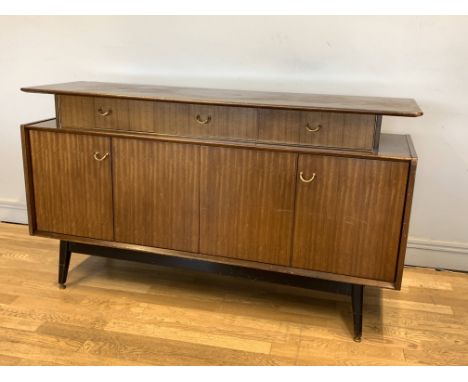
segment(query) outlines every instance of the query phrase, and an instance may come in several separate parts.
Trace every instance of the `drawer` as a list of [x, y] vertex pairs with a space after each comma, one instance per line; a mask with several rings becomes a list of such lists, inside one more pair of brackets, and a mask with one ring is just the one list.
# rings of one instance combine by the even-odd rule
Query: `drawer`
[[257, 140], [257, 110], [252, 108], [221, 106], [210, 105], [188, 104], [165, 102], [155, 102], [155, 126], [154, 131], [159, 134], [206, 138], [224, 139]]
[[57, 105], [58, 118], [60, 126], [66, 128], [95, 128], [94, 105], [94, 97], [76, 96], [69, 96], [61, 95], [57, 97]]
[[96, 97], [94, 100], [94, 107], [95, 127], [99, 129], [108, 129], [129, 130], [129, 101], [125, 99], [114, 98]]
[[354, 150], [373, 151], [376, 137], [376, 115], [326, 112], [313, 112], [285, 110], [260, 109], [258, 113], [259, 134], [258, 141], [267, 142], [336, 148], [341, 148]]
[[102, 129], [135, 131], [178, 136], [221, 139], [257, 140], [257, 110], [253, 108], [207, 105], [137, 100], [130, 100], [118, 98], [102, 97], [70, 96], [59, 96], [58, 108], [59, 112], [60, 126], [65, 128]]
[[60, 126], [65, 128], [102, 129], [141, 131], [153, 132], [154, 128], [154, 102], [150, 101], [130, 100], [117, 98], [97, 97], [76, 96], [60, 95], [58, 101], [58, 110]]

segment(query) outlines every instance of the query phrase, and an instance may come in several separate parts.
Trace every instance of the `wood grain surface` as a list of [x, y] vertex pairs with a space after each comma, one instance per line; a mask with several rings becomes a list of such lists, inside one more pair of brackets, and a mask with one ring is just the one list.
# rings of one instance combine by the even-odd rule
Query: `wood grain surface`
[[299, 125], [300, 125], [299, 114], [297, 111], [288, 110], [258, 109], [258, 140], [266, 142], [274, 142], [296, 144], [300, 142], [300, 138]]
[[[230, 140], [212, 140], [200, 138], [150, 134], [138, 133], [138, 138], [154, 141], [158, 141], [182, 143], [194, 143], [218, 147], [243, 147], [269, 151], [324, 154], [330, 156], [343, 156], [355, 158], [365, 158], [389, 160], [411, 160], [416, 158], [415, 150], [410, 150], [411, 137], [409, 135], [395, 134], [382, 134], [380, 138], [380, 145], [378, 151], [370, 152], [362, 151], [324, 148], [289, 145], [283, 145], [252, 142], [246, 141], [238, 142]], [[36, 129], [60, 132], [71, 132], [79, 134], [87, 134], [95, 136], [118, 137], [123, 137], [134, 138], [136, 133], [124, 131], [110, 130], [104, 132], [93, 129], [55, 129], [55, 118], [30, 123], [23, 125], [28, 129]]]
[[60, 95], [57, 99], [57, 108], [59, 119], [59, 126], [65, 128], [78, 128], [89, 129], [95, 127], [95, 119], [94, 100], [92, 97], [78, 96], [72, 96]]
[[129, 104], [128, 100], [115, 98], [101, 97], [94, 97], [94, 104], [95, 127], [100, 129], [121, 130], [129, 130], [130, 123], [129, 118]]
[[350, 304], [347, 297], [257, 281], [73, 254], [67, 290], [59, 290], [55, 284], [58, 258], [58, 244], [56, 240], [29, 236], [27, 226], [0, 223], [0, 364], [5, 365], [464, 365], [468, 364], [468, 325], [466, 319], [468, 312], [468, 275], [463, 273], [406, 267], [401, 292], [366, 287], [364, 295], [364, 334], [362, 343], [354, 343], [351, 337]]
[[[257, 126], [257, 111], [255, 108], [235, 107], [228, 107], [208, 105], [196, 105], [192, 104], [189, 109], [190, 113], [189, 118], [189, 126], [191, 131], [191, 135], [224, 139], [256, 140], [258, 135]], [[203, 121], [210, 117], [210, 122], [202, 126], [197, 120], [197, 116], [200, 116], [200, 120]]]
[[111, 152], [110, 138], [73, 134], [59, 134], [47, 131], [30, 131], [29, 135], [32, 173], [32, 180], [35, 215], [35, 226], [40, 230], [113, 241], [112, 185], [111, 172], [111, 158], [109, 157], [100, 162], [94, 159], [94, 153], [98, 152], [100, 157]]
[[[227, 107], [208, 105], [187, 104], [167, 102], [154, 102], [154, 132], [160, 134], [191, 137], [249, 140], [253, 140], [257, 139], [257, 112], [255, 108]], [[210, 121], [205, 124], [199, 122]]]
[[[394, 288], [399, 286], [405, 251], [400, 247], [400, 240], [406, 240], [408, 213], [402, 218], [403, 203], [411, 187], [406, 189], [409, 161], [391, 160], [378, 161], [355, 158], [314, 155], [301, 156], [299, 171], [295, 171], [297, 154], [262, 150], [204, 146], [133, 138], [104, 138], [99, 134], [87, 136], [83, 130], [76, 130], [73, 135], [62, 129], [50, 129], [39, 128], [33, 132], [98, 139], [111, 139], [116, 142], [112, 156], [106, 160], [114, 163], [113, 189], [115, 242], [106, 237], [74, 234], [68, 226], [60, 227], [61, 219], [48, 218], [57, 224], [48, 230], [47, 225], [36, 225], [34, 203], [28, 195], [32, 233], [52, 237], [101, 239], [100, 245], [127, 245], [142, 246], [141, 250], [177, 256], [206, 258], [211, 261], [261, 268], [262, 264], [272, 267], [276, 267], [278, 271], [334, 280]], [[321, 170], [333, 185], [308, 195], [297, 177], [301, 171], [307, 179], [315, 172], [313, 160], [308, 166], [306, 157], [323, 159], [327, 163]], [[315, 183], [307, 184], [312, 191], [324, 178], [320, 173]], [[27, 155], [29, 145], [25, 139], [26, 163], [32, 162]], [[323, 252], [315, 251], [320, 242], [326, 246]], [[361, 240], [363, 231], [370, 238], [368, 243]], [[63, 207], [62, 201], [52, 201], [53, 197], [47, 194], [51, 202]], [[29, 165], [25, 167], [28, 174], [34, 173], [33, 166]], [[370, 203], [377, 213], [371, 213], [367, 207]], [[293, 244], [295, 249], [294, 260], [290, 258]], [[62, 207], [62, 220], [68, 218]], [[27, 181], [28, 191], [35, 188]], [[333, 238], [340, 231], [340, 241]], [[54, 155], [60, 159], [61, 152], [57, 151]], [[133, 142], [130, 146], [119, 142]], [[410, 149], [405, 136], [404, 144]], [[126, 182], [129, 174], [134, 177]], [[200, 157], [199, 150], [206, 154]], [[385, 170], [396, 168], [402, 171]], [[75, 173], [73, 180], [80, 178]], [[82, 213], [78, 206], [76, 213]]]
[[199, 145], [177, 144], [130, 139], [112, 138], [113, 173], [115, 240], [127, 243], [132, 243], [192, 252], [198, 252], [199, 230]]
[[298, 171], [304, 173], [304, 178], [309, 179], [314, 172], [316, 176], [312, 182], [305, 183], [298, 179], [294, 235], [294, 245], [292, 266], [373, 279], [392, 281], [395, 277], [404, 207], [409, 164], [401, 162], [349, 159], [312, 155], [299, 155]]
[[368, 97], [356, 96], [296, 93], [269, 92], [238, 90], [177, 87], [94, 82], [79, 81], [57, 84], [27, 87], [23, 87], [21, 91], [37, 93], [115, 97], [131, 99], [153, 100], [169, 102], [195, 103], [204, 104], [274, 108], [285, 109], [348, 112], [353, 113], [389, 115], [415, 117], [423, 114], [417, 103], [413, 99], [403, 98]]
[[128, 100], [129, 118], [129, 124], [128, 129], [132, 131], [145, 131], [150, 132], [154, 131], [154, 103], [150, 101], [146, 101]]
[[375, 125], [376, 119], [375, 115], [342, 113], [318, 112], [303, 112], [267, 109], [260, 109], [258, 121], [259, 125], [259, 141], [317, 146], [372, 151], [374, 147], [375, 131]]
[[263, 152], [255, 150], [202, 147], [201, 156], [200, 201], [200, 252], [204, 254], [231, 257], [288, 266], [290, 257], [294, 206], [296, 154]]
[[[300, 138], [300, 143], [306, 144], [363, 150], [372, 150], [373, 146], [375, 129], [375, 116], [367, 114], [334, 113], [316, 112], [301, 113]], [[320, 128], [317, 132], [311, 132], [306, 129], [307, 124], [313, 129]]]

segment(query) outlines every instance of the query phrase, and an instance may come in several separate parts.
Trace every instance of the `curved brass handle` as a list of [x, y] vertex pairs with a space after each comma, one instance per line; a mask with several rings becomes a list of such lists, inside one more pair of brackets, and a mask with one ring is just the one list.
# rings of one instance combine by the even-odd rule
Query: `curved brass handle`
[[308, 131], [311, 132], [317, 132], [323, 127], [321, 126], [323, 125], [319, 124], [314, 128], [311, 127], [309, 122], [307, 122], [306, 126], [305, 126]]
[[204, 120], [202, 120], [200, 115], [198, 113], [195, 118], [198, 123], [203, 125], [206, 124], [210, 123], [211, 119], [211, 115], [208, 115], [206, 119]]
[[110, 109], [108, 109], [108, 110], [104, 112], [104, 111], [101, 107], [100, 109], [99, 107], [98, 112], [101, 116], [107, 116], [111, 114], [112, 114], [112, 110]]
[[309, 183], [313, 181], [315, 179], [316, 175], [316, 173], [313, 173], [312, 177], [309, 179], [305, 179], [304, 177], [304, 173], [302, 172], [300, 172], [299, 176], [301, 181], [305, 183]]
[[94, 155], [94, 159], [97, 161], [102, 161], [106, 159], [110, 154], [108, 152], [101, 156], [99, 152], [95, 152]]

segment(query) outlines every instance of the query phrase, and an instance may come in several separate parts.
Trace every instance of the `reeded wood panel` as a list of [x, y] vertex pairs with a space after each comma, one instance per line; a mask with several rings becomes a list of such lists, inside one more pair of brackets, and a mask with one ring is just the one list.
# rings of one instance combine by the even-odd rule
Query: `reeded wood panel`
[[134, 139], [112, 139], [114, 177], [113, 181], [114, 191], [115, 239], [120, 242], [131, 243], [194, 252], [198, 252], [199, 219], [199, 147], [195, 145], [158, 142]]
[[95, 117], [95, 124], [96, 128], [108, 129], [129, 130], [129, 107], [128, 100], [116, 98], [95, 97], [94, 101]]
[[[190, 105], [189, 125], [190, 129], [190, 135], [205, 137], [233, 139], [250, 140], [256, 140], [258, 135], [257, 124], [257, 112], [256, 108], [227, 107], [207, 105]], [[203, 124], [206, 120], [209, 123]]]
[[315, 172], [316, 176], [312, 182], [306, 184], [298, 178], [292, 267], [302, 268], [385, 281], [393, 281], [395, 276], [408, 172], [408, 162], [370, 160], [311, 155], [299, 155], [298, 172], [303, 172], [304, 179], [310, 179]]
[[129, 130], [135, 131], [154, 132], [154, 102], [148, 101], [128, 100], [129, 118]]
[[289, 265], [290, 259], [294, 203], [296, 154], [240, 149], [209, 147], [202, 147], [201, 156], [200, 211], [200, 252], [204, 254], [215, 255], [282, 265]]
[[92, 97], [78, 96], [73, 96], [61, 95], [58, 99], [58, 107], [60, 126], [64, 128], [94, 128], [95, 124], [94, 115], [94, 101]]
[[296, 144], [363, 150], [369, 151], [373, 149], [375, 131], [375, 115], [366, 115], [343, 113], [287, 111], [267, 109], [265, 110], [259, 110], [259, 141]]
[[113, 240], [111, 161], [110, 157], [100, 161], [95, 160], [93, 156], [96, 151], [103, 155], [110, 152], [110, 138], [52, 132], [30, 131], [31, 158], [34, 193], [34, 204], [36, 215], [37, 230], [46, 231], [106, 240]]

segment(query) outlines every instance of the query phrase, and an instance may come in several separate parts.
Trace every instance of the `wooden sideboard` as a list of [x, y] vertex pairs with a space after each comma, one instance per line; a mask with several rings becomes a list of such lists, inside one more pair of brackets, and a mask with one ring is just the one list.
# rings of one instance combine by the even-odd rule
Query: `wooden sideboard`
[[410, 136], [380, 134], [383, 115], [415, 117], [423, 114], [413, 99], [340, 96], [117, 84], [92, 82], [73, 82], [24, 88], [26, 92], [55, 94], [56, 118], [22, 125], [23, 150], [30, 233], [60, 239], [59, 285], [65, 288], [71, 252], [75, 252], [171, 265], [175, 263], [246, 274], [250, 277], [265, 278], [344, 293], [352, 296], [356, 341], [361, 339], [363, 286], [399, 289], [401, 284], [417, 159]]

